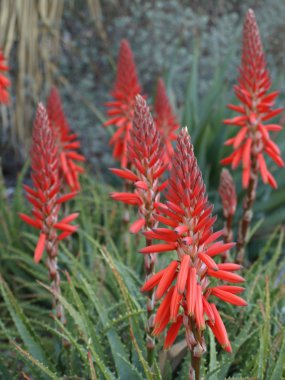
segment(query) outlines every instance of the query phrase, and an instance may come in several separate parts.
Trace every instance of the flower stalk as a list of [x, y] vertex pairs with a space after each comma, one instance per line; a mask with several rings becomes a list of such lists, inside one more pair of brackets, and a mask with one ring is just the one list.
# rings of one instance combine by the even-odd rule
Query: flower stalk
[[158, 252], [176, 251], [178, 259], [173, 259], [165, 268], [149, 278], [141, 289], [142, 292], [148, 292], [155, 288], [155, 300], [163, 299], [155, 315], [153, 335], [158, 336], [169, 326], [164, 343], [164, 349], [170, 348], [176, 339], [182, 325], [184, 326], [187, 345], [192, 354], [192, 366], [189, 373], [191, 379], [199, 379], [201, 358], [206, 349], [204, 334], [207, 325], [212, 330], [217, 340], [227, 352], [231, 352], [231, 347], [225, 327], [215, 304], [209, 302], [213, 296], [235, 305], [246, 306], [246, 302], [236, 294], [242, 292], [243, 288], [229, 285], [209, 287], [212, 277], [229, 282], [236, 283], [244, 282], [244, 278], [232, 272], [238, 270], [242, 267], [234, 263], [217, 264], [213, 258], [224, 253], [235, 246], [235, 243], [225, 243], [218, 239], [223, 235], [223, 231], [213, 232], [213, 226], [217, 218], [212, 215], [213, 206], [209, 203], [204, 183], [193, 150], [187, 128], [183, 128], [178, 137], [176, 149], [173, 156], [172, 167], [166, 193], [166, 203], [158, 203], [158, 212], [155, 216], [156, 220], [166, 225], [167, 228], [156, 227], [149, 231], [144, 232], [145, 237], [165, 241], [161, 243], [149, 245], [139, 251], [143, 254]]
[[127, 147], [130, 140], [130, 133], [132, 129], [133, 115], [134, 117], [135, 97], [141, 92], [141, 88], [138, 77], [135, 62], [131, 48], [127, 40], [123, 39], [120, 44], [120, 48], [117, 67], [117, 74], [115, 84], [111, 94], [114, 100], [106, 103], [108, 116], [108, 120], [104, 124], [105, 128], [112, 125], [116, 127], [116, 131], [110, 141], [110, 145], [113, 146], [113, 157], [121, 163], [121, 167], [128, 167]]
[[[70, 224], [78, 215], [77, 213], [71, 214], [65, 217], [59, 221], [59, 212], [62, 204], [76, 195], [76, 192], [60, 195], [61, 182], [59, 175], [59, 166], [58, 149], [55, 136], [51, 130], [47, 113], [43, 105], [39, 103], [35, 119], [32, 139], [31, 156], [32, 177], [33, 188], [24, 185], [27, 195], [27, 199], [33, 205], [32, 216], [20, 213], [19, 216], [24, 222], [39, 230], [40, 232], [37, 244], [34, 253], [34, 259], [35, 263], [39, 263], [45, 250], [47, 253], [47, 258], [46, 262], [51, 282], [51, 287], [54, 298], [53, 301], [56, 317], [60, 319], [62, 323], [65, 323], [65, 319], [63, 307], [59, 299], [61, 293], [60, 286], [60, 277], [57, 260], [58, 254], [58, 243], [76, 231], [78, 227]], [[57, 231], [62, 232], [58, 235]]]
[[[133, 126], [130, 136], [130, 141], [128, 147], [128, 159], [133, 169], [132, 171], [128, 169], [110, 169], [113, 173], [125, 179], [134, 184], [134, 188], [133, 192], [125, 193], [112, 193], [111, 197], [116, 200], [138, 207], [139, 218], [130, 226], [130, 232], [136, 234], [141, 231], [150, 233], [146, 238], [146, 246], [151, 248], [153, 237], [151, 236], [152, 230], [159, 224], [156, 218], [157, 206], [160, 200], [160, 193], [166, 185], [166, 183], [161, 183], [161, 178], [167, 168], [167, 164], [163, 162], [164, 152], [161, 142], [160, 134], [156, 128], [148, 107], [145, 100], [139, 95], [136, 98], [134, 113]], [[147, 310], [146, 341], [148, 362], [151, 367], [154, 359], [154, 353], [155, 341], [153, 336], [154, 302], [153, 290], [149, 289], [147, 296]], [[150, 278], [154, 273], [154, 269], [156, 252], [150, 252], [144, 256], [144, 266], [146, 279]]]
[[[235, 185], [232, 177], [230, 173], [227, 169], [222, 169], [220, 180], [219, 190], [219, 194], [221, 199], [224, 218], [225, 218], [224, 233], [224, 243], [228, 243], [233, 241], [233, 236], [232, 225], [234, 216], [236, 209], [237, 201]], [[221, 256], [222, 262], [226, 262], [229, 257], [229, 252], [224, 252]]]
[[239, 224], [237, 243], [236, 254], [235, 262], [242, 265], [244, 263], [245, 253], [245, 248], [246, 246], [249, 227], [253, 216], [253, 208], [254, 202], [256, 198], [256, 191], [258, 183], [258, 177], [256, 165], [253, 165], [253, 169], [251, 173], [251, 177], [249, 182], [249, 186], [248, 186], [246, 195], [243, 201], [243, 213], [242, 218]]
[[253, 206], [256, 194], [259, 173], [262, 181], [275, 189], [277, 188], [277, 183], [267, 166], [265, 159], [265, 154], [271, 158], [279, 167], [283, 167], [284, 163], [282, 159], [280, 149], [270, 136], [270, 132], [278, 132], [283, 128], [279, 125], [275, 124], [267, 124], [268, 120], [272, 119], [283, 111], [283, 108], [272, 109], [279, 94], [279, 91], [269, 92], [271, 85], [271, 81], [266, 62], [258, 26], [253, 12], [250, 8], [246, 14], [243, 31], [243, 38], [242, 55], [238, 83], [235, 87], [235, 92], [236, 96], [241, 103], [237, 105], [229, 104], [229, 108], [239, 113], [239, 116], [230, 119], [224, 120], [224, 124], [238, 127], [239, 131], [236, 136], [227, 140], [225, 144], [233, 147], [233, 153], [229, 156], [220, 162], [225, 165], [231, 164], [233, 169], [237, 168], [240, 163], [242, 166], [242, 181], [243, 187], [247, 190], [243, 206], [243, 215], [239, 225], [238, 240], [236, 255], [236, 260], [241, 263], [244, 259], [246, 239], [253, 212]]

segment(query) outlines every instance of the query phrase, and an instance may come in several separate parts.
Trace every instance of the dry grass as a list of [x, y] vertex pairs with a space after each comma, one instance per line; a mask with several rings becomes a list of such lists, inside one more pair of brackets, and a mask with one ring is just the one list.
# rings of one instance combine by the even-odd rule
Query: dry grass
[[39, 100], [42, 93], [50, 84], [52, 80], [52, 73], [49, 63], [52, 60], [56, 60], [60, 49], [60, 25], [62, 17], [64, 4], [64, 0], [0, 0], [0, 45], [3, 49], [4, 53], [11, 66], [12, 60], [16, 61], [15, 67], [15, 71], [12, 75], [15, 98], [10, 109], [2, 110], [1, 116], [2, 120], [4, 138], [10, 142], [14, 148], [19, 146], [18, 151], [20, 156], [25, 157], [31, 134], [32, 122], [35, 107], [35, 103]]

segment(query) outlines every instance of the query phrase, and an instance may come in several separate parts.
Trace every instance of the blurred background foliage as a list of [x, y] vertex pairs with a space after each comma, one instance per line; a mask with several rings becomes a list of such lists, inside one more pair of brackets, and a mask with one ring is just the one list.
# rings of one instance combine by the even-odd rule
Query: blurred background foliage
[[[0, 0], [1, 13], [0, 22], [1, 28], [0, 43], [8, 57], [11, 68], [12, 90], [12, 102], [9, 108], [1, 107], [1, 151], [5, 179], [13, 186], [15, 175], [23, 165], [28, 153], [34, 113], [36, 102], [45, 100], [51, 84], [57, 85], [63, 98], [65, 111], [72, 128], [79, 133], [84, 153], [88, 160], [89, 167], [92, 172], [108, 181], [115, 181], [106, 169], [114, 164], [108, 142], [112, 128], [101, 127], [105, 117], [104, 103], [110, 99], [110, 91], [114, 81], [119, 43], [122, 38], [127, 38], [131, 43], [143, 88], [152, 103], [158, 76], [163, 76], [167, 86], [169, 96], [181, 124], [189, 127], [199, 164], [202, 170], [211, 198], [219, 211], [217, 193], [220, 171], [219, 160], [227, 154], [222, 142], [235, 130], [223, 125], [222, 120], [233, 113], [226, 109], [226, 104], [235, 101], [232, 86], [236, 80], [240, 58], [242, 24], [244, 15], [249, 6], [254, 9], [260, 29], [274, 88], [281, 90], [278, 106], [284, 104], [285, 72], [285, 54], [284, 31], [285, 2], [277, 0], [251, 1], [195, 1], [91, 0], [86, 1], [42, 0]], [[261, 236], [275, 225], [285, 221], [285, 213], [278, 212], [284, 204], [285, 196], [282, 188], [285, 184], [284, 172], [274, 167], [273, 172], [279, 182], [279, 190], [273, 194], [269, 186], [259, 185], [256, 220], [262, 219], [267, 214]], [[278, 134], [278, 145], [285, 150], [285, 132]], [[240, 172], [236, 171], [235, 176], [241, 200]]]
[[[284, 88], [285, 56], [284, 30], [285, 2], [277, 0], [251, 1], [202, 1], [168, 0], [164, 1], [122, 0], [88, 0], [84, 1], [74, 0], [0, 0], [1, 13], [0, 24], [1, 28], [0, 43], [9, 61], [11, 68], [13, 102], [7, 112], [2, 111], [1, 147], [6, 151], [11, 148], [16, 155], [18, 166], [27, 155], [35, 105], [40, 100], [44, 101], [51, 84], [57, 83], [64, 98], [66, 113], [74, 130], [78, 131], [83, 142], [84, 151], [93, 167], [102, 170], [109, 164], [108, 132], [101, 127], [104, 116], [104, 102], [108, 100], [114, 79], [116, 59], [120, 40], [126, 37], [131, 43], [143, 88], [150, 97], [154, 94], [157, 77], [161, 74], [166, 81], [170, 97], [183, 124], [203, 115], [200, 99], [208, 95], [215, 78], [221, 82], [221, 87], [215, 97], [215, 107], [221, 106], [224, 113], [226, 103], [233, 94], [231, 87], [236, 77], [240, 53], [242, 20], [246, 10], [250, 7], [254, 9], [259, 24], [272, 77], [278, 88]], [[187, 104], [187, 94], [190, 80], [194, 82], [198, 103]], [[3, 167], [12, 165], [8, 155], [3, 154], [7, 159]]]

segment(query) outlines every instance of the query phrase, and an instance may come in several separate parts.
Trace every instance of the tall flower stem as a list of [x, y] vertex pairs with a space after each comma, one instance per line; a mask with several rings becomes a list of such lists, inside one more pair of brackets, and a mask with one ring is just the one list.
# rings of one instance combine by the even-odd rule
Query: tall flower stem
[[200, 375], [201, 361], [201, 357], [199, 357], [195, 356], [193, 352], [191, 354], [191, 366], [189, 374], [189, 380], [199, 380], [201, 379]]
[[[154, 318], [154, 289], [151, 289], [147, 295], [147, 305], [146, 303], [147, 311], [147, 317], [146, 332], [147, 336], [146, 337], [147, 359], [149, 366], [153, 365], [154, 358], [155, 340], [152, 335]], [[155, 261], [152, 253], [151, 255], [146, 255], [144, 259], [145, 263], [145, 275], [147, 279], [154, 274], [154, 269]], [[146, 239], [146, 246], [152, 246], [152, 239]]]
[[47, 237], [46, 246], [47, 255], [48, 255], [46, 262], [51, 282], [51, 287], [53, 294], [53, 307], [55, 311], [57, 317], [64, 325], [66, 322], [65, 315], [63, 306], [59, 298], [61, 294], [60, 285], [60, 276], [58, 268], [58, 261], [57, 257], [58, 253], [58, 245], [56, 233], [53, 229]]
[[[229, 243], [233, 241], [233, 235], [232, 226], [234, 215], [235, 214], [237, 201], [235, 185], [232, 177], [230, 173], [227, 169], [223, 169], [220, 178], [219, 193], [221, 200], [223, 210], [223, 214], [225, 219], [224, 228], [223, 238], [225, 243]], [[229, 250], [221, 254], [221, 258], [222, 264], [226, 262], [229, 256]]]
[[[122, 231], [123, 248], [126, 253], [127, 261], [129, 264], [130, 262], [131, 257], [130, 242], [130, 235], [128, 229], [129, 231], [130, 219], [130, 207], [128, 204], [124, 204], [124, 208], [122, 218]], [[124, 182], [124, 187], [123, 191], [126, 192], [130, 191], [130, 187], [129, 183], [125, 182]]]
[[[230, 214], [226, 219], [224, 226], [224, 239], [223, 239], [225, 243], [229, 243], [233, 241], [233, 233], [232, 229], [233, 215]], [[229, 256], [229, 251], [225, 251], [221, 256], [221, 262], [224, 263], [228, 260]]]
[[[200, 380], [201, 376], [200, 375], [201, 363], [203, 351], [202, 344], [204, 340], [203, 336], [203, 332], [198, 331], [194, 321], [192, 318], [189, 318], [186, 335], [189, 338], [186, 341], [189, 349], [191, 353], [191, 361], [189, 371], [189, 380]], [[192, 339], [189, 337], [193, 337]]]
[[253, 160], [253, 168], [246, 195], [244, 199], [243, 208], [243, 215], [241, 220], [239, 224], [238, 238], [237, 242], [236, 257], [236, 263], [243, 264], [244, 260], [245, 252], [245, 248], [247, 241], [248, 230], [252, 219], [253, 213], [253, 206], [256, 196], [256, 190], [258, 182], [258, 178], [256, 160]]
[[226, 243], [228, 243], [232, 241], [233, 239], [233, 233], [232, 229], [233, 215], [229, 215], [226, 220], [225, 223], [224, 241]]

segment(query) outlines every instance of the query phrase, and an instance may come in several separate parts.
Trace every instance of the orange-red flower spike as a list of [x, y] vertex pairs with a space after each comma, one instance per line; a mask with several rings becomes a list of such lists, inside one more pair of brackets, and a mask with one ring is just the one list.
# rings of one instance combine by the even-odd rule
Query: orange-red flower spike
[[85, 157], [77, 152], [80, 147], [80, 143], [77, 139], [77, 135], [72, 132], [64, 113], [60, 96], [56, 87], [52, 87], [47, 100], [47, 109], [50, 125], [51, 128], [56, 138], [56, 142], [59, 156], [59, 175], [72, 191], [79, 191], [80, 189], [79, 174], [84, 173], [84, 168], [78, 165], [77, 162], [85, 162]]
[[168, 98], [165, 86], [162, 78], [159, 78], [157, 85], [156, 95], [155, 99], [154, 110], [154, 117], [155, 123], [161, 135], [162, 141], [166, 148], [164, 158], [166, 163], [170, 165], [174, 151], [173, 145], [173, 141], [176, 141], [177, 137], [176, 133], [175, 133], [180, 126], [176, 119], [176, 117], [173, 112], [170, 102]]
[[190, 349], [201, 354], [205, 351], [205, 341], [203, 335], [207, 323], [221, 344], [227, 351], [231, 350], [226, 331], [219, 314], [215, 307], [210, 305], [208, 298], [215, 296], [226, 302], [239, 306], [246, 306], [246, 302], [236, 295], [243, 291], [243, 288], [229, 285], [214, 287], [208, 287], [213, 277], [226, 281], [236, 283], [243, 282], [244, 278], [232, 272], [241, 269], [240, 265], [230, 263], [216, 264], [214, 258], [232, 248], [236, 243], [226, 243], [217, 240], [223, 232], [213, 232], [213, 225], [217, 219], [212, 214], [213, 207], [207, 200], [206, 189], [193, 150], [187, 128], [183, 128], [178, 136], [176, 149], [173, 156], [172, 167], [168, 184], [165, 204], [159, 203], [157, 205], [159, 211], [156, 215], [156, 219], [170, 227], [169, 228], [157, 227], [144, 233], [148, 238], [163, 240], [160, 244], [153, 244], [141, 249], [141, 253], [163, 252], [176, 249], [178, 260], [172, 261], [158, 274], [150, 277], [142, 291], [147, 290], [149, 286], [156, 287], [156, 299], [164, 298], [158, 310], [154, 320], [154, 334], [159, 335], [170, 324], [164, 347], [169, 348], [177, 336], [183, 320], [183, 325], [186, 329], [186, 340]]
[[117, 75], [114, 87], [111, 94], [114, 100], [105, 104], [108, 108], [107, 113], [109, 117], [104, 126], [113, 125], [118, 129], [109, 142], [113, 147], [113, 155], [116, 160], [120, 161], [122, 167], [126, 167], [128, 163], [127, 150], [127, 145], [130, 140], [130, 132], [132, 128], [133, 116], [134, 116], [135, 98], [141, 91], [141, 87], [139, 82], [133, 54], [130, 46], [127, 40], [123, 39], [121, 42], [117, 66]]
[[58, 218], [61, 204], [74, 197], [77, 193], [71, 193], [60, 196], [60, 183], [59, 170], [58, 147], [56, 143], [56, 137], [51, 129], [47, 113], [43, 105], [39, 104], [37, 110], [34, 125], [31, 150], [31, 160], [33, 189], [26, 185], [24, 187], [27, 193], [27, 198], [33, 207], [32, 212], [33, 218], [22, 213], [19, 214], [20, 218], [26, 223], [40, 230], [40, 236], [35, 250], [34, 259], [37, 264], [40, 260], [46, 247], [49, 256], [56, 257], [57, 253], [57, 234], [56, 230], [60, 230], [64, 233], [68, 231], [68, 235], [76, 231], [77, 227], [69, 224], [78, 217], [78, 212], [67, 216], [58, 223]]
[[239, 72], [238, 84], [234, 87], [236, 96], [240, 103], [239, 105], [228, 105], [229, 108], [242, 115], [231, 118], [223, 121], [225, 124], [239, 127], [239, 130], [235, 137], [227, 141], [225, 145], [232, 145], [233, 149], [233, 153], [229, 156], [221, 161], [222, 164], [227, 165], [231, 164], [234, 170], [238, 165], [242, 165], [242, 182], [244, 189], [249, 187], [250, 179], [260, 173], [263, 182], [277, 189], [277, 184], [265, 162], [265, 154], [269, 156], [278, 166], [283, 167], [284, 165], [279, 148], [272, 140], [269, 131], [280, 131], [283, 127], [273, 124], [266, 125], [266, 121], [270, 120], [282, 112], [284, 108], [272, 109], [279, 92], [277, 91], [270, 93], [271, 81], [260, 36], [259, 30], [254, 13], [250, 8], [246, 15], [243, 31], [242, 57]]
[[[130, 132], [127, 155], [133, 169], [131, 170], [125, 168], [121, 169], [112, 168], [111, 171], [118, 176], [134, 184], [134, 189], [132, 193], [111, 193], [110, 195], [113, 199], [121, 202], [139, 207], [139, 218], [131, 225], [130, 230], [133, 233], [137, 233], [141, 230], [150, 229], [157, 225], [157, 220], [155, 216], [160, 197], [161, 187], [162, 181], [160, 180], [167, 168], [163, 160], [164, 154], [164, 149], [162, 145], [160, 134], [156, 128], [148, 107], [146, 102], [140, 95], [136, 95], [135, 101], [133, 123], [133, 127]], [[154, 247], [150, 246], [141, 251], [141, 253], [155, 253], [157, 249], [163, 252], [163, 246]]]

